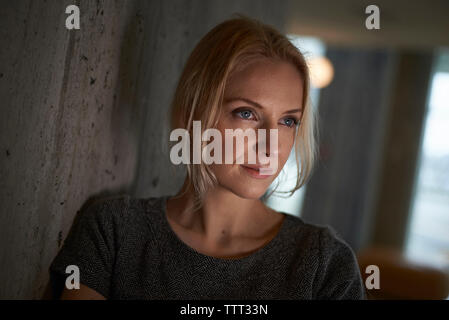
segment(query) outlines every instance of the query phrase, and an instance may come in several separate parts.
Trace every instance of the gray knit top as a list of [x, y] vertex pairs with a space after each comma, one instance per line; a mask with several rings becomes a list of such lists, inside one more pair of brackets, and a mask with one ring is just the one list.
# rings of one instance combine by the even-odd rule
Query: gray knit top
[[209, 256], [196, 251], [181, 240], [172, 229], [166, 217], [166, 201], [170, 196], [139, 198], [122, 195], [96, 201], [80, 212], [75, 219], [72, 227], [59, 252], [52, 262], [49, 270], [54, 299], [59, 297], [65, 284], [65, 279], [73, 272], [65, 273], [67, 265], [77, 265], [80, 272], [80, 283], [93, 289], [108, 299], [260, 299], [365, 299], [366, 295], [358, 265], [353, 251], [346, 242], [341, 239], [332, 228], [305, 223], [298, 217], [287, 214], [277, 235], [269, 243], [250, 255], [239, 259], [228, 259]]

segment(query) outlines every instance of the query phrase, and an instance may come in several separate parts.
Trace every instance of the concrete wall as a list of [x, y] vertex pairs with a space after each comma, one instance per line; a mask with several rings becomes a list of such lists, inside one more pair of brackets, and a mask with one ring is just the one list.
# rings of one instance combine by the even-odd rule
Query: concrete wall
[[[76, 213], [88, 199], [111, 194], [126, 193], [141, 197], [175, 192], [183, 178], [182, 173], [167, 167], [166, 150], [167, 136], [165, 124], [168, 105], [183, 64], [194, 45], [212, 26], [236, 12], [246, 13], [282, 29], [286, 9], [284, 1], [148, 1], [140, 0], [118, 1], [17, 0], [1, 2], [0, 29], [2, 47], [0, 51], [0, 203], [0, 299], [39, 299], [42, 295], [48, 280], [48, 267], [66, 236]], [[65, 7], [71, 4], [78, 4], [81, 12], [81, 30], [68, 31], [65, 27]]]

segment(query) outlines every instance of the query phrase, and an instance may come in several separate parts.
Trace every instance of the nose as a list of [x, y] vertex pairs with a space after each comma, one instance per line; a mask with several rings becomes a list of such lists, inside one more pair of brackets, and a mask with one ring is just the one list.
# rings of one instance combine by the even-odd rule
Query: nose
[[267, 125], [262, 126], [258, 129], [256, 150], [257, 154], [261, 153], [260, 157], [261, 156], [270, 157], [277, 156], [279, 152], [278, 143], [278, 129], [276, 125], [265, 124]]

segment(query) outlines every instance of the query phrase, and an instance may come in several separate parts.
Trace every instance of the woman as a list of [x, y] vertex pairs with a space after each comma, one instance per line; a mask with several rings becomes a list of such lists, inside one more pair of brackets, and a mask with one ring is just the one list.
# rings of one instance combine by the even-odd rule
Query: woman
[[[183, 128], [191, 135], [194, 121], [200, 121], [203, 130], [213, 128], [226, 136], [226, 129], [264, 129], [278, 133], [276, 140], [267, 134], [266, 139], [246, 140], [242, 155], [232, 149], [232, 162], [187, 164], [187, 177], [178, 195], [137, 199], [124, 195], [96, 202], [83, 211], [50, 268], [50, 273], [55, 295], [65, 299], [364, 299], [365, 293], [355, 255], [349, 246], [335, 234], [331, 228], [306, 224], [300, 218], [270, 209], [260, 200], [281, 170], [294, 146], [298, 158], [303, 159], [298, 166], [298, 179], [295, 190], [304, 185], [310, 175], [315, 157], [314, 116], [308, 103], [309, 85], [309, 73], [304, 57], [282, 34], [270, 27], [249, 18], [239, 17], [224, 22], [212, 29], [197, 45], [189, 58], [179, 81], [172, 105], [172, 129]], [[80, 274], [80, 289], [63, 289], [68, 264], [78, 266]], [[250, 163], [248, 151], [252, 148], [267, 155], [269, 162]], [[265, 174], [261, 169], [271, 167], [273, 161], [277, 161], [276, 170]], [[242, 156], [245, 162], [239, 164], [236, 159]]]

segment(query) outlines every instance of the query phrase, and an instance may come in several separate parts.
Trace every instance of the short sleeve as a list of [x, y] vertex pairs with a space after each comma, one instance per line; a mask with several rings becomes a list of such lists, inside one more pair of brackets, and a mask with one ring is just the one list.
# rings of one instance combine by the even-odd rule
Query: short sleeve
[[114, 236], [112, 219], [110, 211], [105, 200], [98, 200], [81, 210], [74, 220], [72, 227], [59, 252], [52, 262], [49, 269], [50, 277], [50, 282], [52, 289], [53, 299], [59, 299], [65, 285], [66, 277], [71, 274], [66, 272], [66, 268], [70, 265], [76, 265], [79, 269], [80, 283], [98, 292], [106, 298], [110, 298], [111, 278], [113, 262], [114, 242]]
[[317, 272], [314, 286], [315, 292], [315, 299], [326, 300], [362, 300], [366, 299], [366, 293], [356, 257], [350, 246], [342, 239], [338, 235], [331, 227], [323, 227], [321, 231], [320, 240], [320, 267]]

